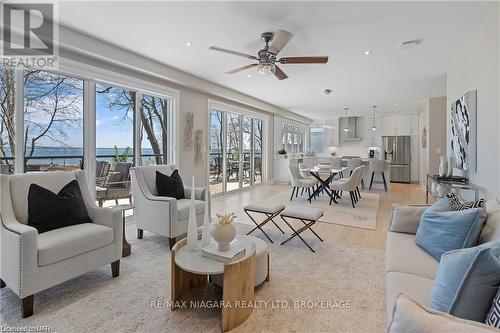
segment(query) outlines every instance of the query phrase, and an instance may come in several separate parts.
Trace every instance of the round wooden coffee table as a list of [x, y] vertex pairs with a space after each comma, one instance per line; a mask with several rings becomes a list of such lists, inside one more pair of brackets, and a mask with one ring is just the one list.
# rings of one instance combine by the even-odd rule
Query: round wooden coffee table
[[242, 306], [254, 303], [255, 259], [255, 246], [253, 242], [249, 242], [244, 239], [240, 239], [245, 245], [245, 257], [229, 263], [225, 263], [207, 258], [202, 256], [199, 251], [192, 252], [188, 250], [186, 246], [187, 240], [183, 239], [174, 245], [171, 252], [171, 290], [172, 310], [177, 309], [176, 305], [190, 288], [207, 284], [209, 275], [223, 274], [223, 292], [222, 299], [221, 326], [222, 333], [228, 331], [242, 324], [251, 314], [253, 310], [251, 306]]

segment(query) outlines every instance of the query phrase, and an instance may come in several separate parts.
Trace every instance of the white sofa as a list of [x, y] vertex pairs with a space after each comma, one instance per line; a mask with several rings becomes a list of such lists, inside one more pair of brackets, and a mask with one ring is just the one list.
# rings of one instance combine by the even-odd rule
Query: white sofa
[[[423, 305], [427, 306], [438, 266], [438, 262], [432, 257], [417, 246], [415, 242], [415, 235], [419, 225], [421, 215], [428, 206], [420, 205], [394, 205], [391, 224], [387, 235], [385, 261], [385, 278], [387, 309], [387, 325], [391, 322], [396, 297], [401, 292]], [[480, 236], [479, 244], [495, 240], [500, 240], [500, 206], [495, 203], [487, 202], [488, 217]]]
[[[35, 172], [26, 174], [0, 175], [1, 260], [0, 275], [2, 288], [6, 285], [22, 299], [23, 318], [32, 315], [34, 294], [107, 264], [111, 264], [113, 277], [119, 276], [119, 265], [122, 254], [122, 225], [121, 212], [97, 207], [92, 199], [83, 170], [75, 172]], [[87, 223], [70, 226], [38, 234], [36, 229], [28, 225], [28, 195], [30, 184], [35, 183], [56, 193], [69, 182], [76, 179], [78, 181], [89, 215], [93, 223]]]
[[[157, 196], [156, 185], [156, 170], [169, 176], [176, 169], [175, 165], [152, 165], [132, 168], [131, 172], [132, 190], [135, 207], [136, 222], [138, 231], [137, 236], [140, 240], [143, 236], [143, 230], [145, 230], [168, 237], [170, 249], [175, 243], [175, 238], [186, 233], [189, 219], [190, 201], [192, 191], [191, 187], [185, 187], [185, 199], [177, 200], [171, 197]], [[197, 225], [202, 226], [204, 217], [205, 195], [206, 188], [194, 188]]]

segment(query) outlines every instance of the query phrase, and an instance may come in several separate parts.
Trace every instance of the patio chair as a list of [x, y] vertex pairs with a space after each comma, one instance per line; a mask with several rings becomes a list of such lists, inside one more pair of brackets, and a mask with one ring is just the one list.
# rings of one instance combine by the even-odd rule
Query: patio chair
[[130, 182], [130, 169], [133, 163], [118, 162], [113, 171], [109, 173], [105, 180], [101, 185], [97, 185], [96, 190], [96, 199], [99, 203], [99, 207], [102, 207], [104, 201], [111, 200], [115, 200], [115, 202], [118, 206], [118, 200], [128, 198], [130, 203], [132, 203], [131, 189]]

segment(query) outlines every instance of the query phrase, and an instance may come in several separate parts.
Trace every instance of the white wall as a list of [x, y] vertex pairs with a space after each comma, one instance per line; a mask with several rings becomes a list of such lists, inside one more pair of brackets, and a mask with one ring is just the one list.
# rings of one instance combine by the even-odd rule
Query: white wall
[[499, 37], [499, 5], [497, 2], [495, 10], [491, 11], [477, 31], [471, 32], [470, 39], [464, 40], [462, 50], [451, 62], [447, 74], [447, 140], [448, 154], [450, 150], [450, 116], [449, 112], [451, 103], [470, 90], [477, 90], [477, 172], [469, 174], [470, 181], [485, 188], [488, 192], [488, 196], [491, 200], [499, 195], [500, 175], [500, 153], [499, 148], [500, 130], [499, 76], [499, 60], [500, 54], [498, 50], [500, 44]]
[[447, 97], [433, 97], [429, 99], [429, 106], [428, 110], [429, 114], [428, 119], [428, 140], [427, 171], [433, 174], [437, 174], [439, 169], [440, 157], [447, 157]]

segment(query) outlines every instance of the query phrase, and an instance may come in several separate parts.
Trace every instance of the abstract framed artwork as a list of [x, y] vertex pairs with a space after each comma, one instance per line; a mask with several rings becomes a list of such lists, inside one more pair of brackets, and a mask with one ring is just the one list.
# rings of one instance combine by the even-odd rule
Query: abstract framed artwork
[[451, 104], [451, 141], [452, 157], [455, 168], [470, 172], [476, 172], [477, 168], [477, 160], [476, 156], [477, 152], [477, 91], [473, 90], [468, 92], [456, 101]]

